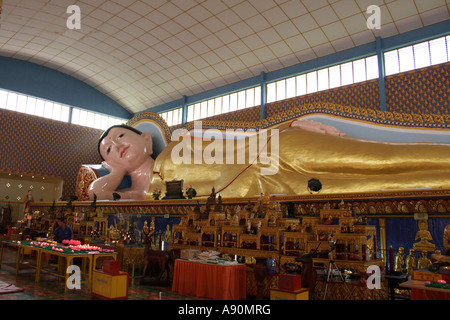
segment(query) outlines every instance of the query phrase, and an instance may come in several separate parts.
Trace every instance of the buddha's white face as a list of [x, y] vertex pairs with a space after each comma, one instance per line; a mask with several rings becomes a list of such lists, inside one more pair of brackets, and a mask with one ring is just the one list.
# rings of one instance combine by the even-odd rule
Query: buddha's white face
[[120, 167], [124, 169], [129, 173], [135, 170], [147, 160], [152, 155], [152, 142], [151, 135], [145, 132], [140, 135], [126, 128], [117, 127], [111, 129], [106, 137], [101, 142], [99, 148], [101, 154], [104, 160], [112, 167]]

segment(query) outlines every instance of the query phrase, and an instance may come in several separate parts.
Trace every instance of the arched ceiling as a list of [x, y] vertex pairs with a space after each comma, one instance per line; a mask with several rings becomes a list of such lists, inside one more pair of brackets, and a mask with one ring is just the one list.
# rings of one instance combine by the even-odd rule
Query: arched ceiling
[[[137, 113], [175, 100], [256, 76], [263, 72], [270, 72], [374, 41], [376, 36], [389, 37], [430, 25], [449, 19], [449, 2], [444, 0], [219, 0], [4, 0], [0, 22], [0, 55], [27, 61], [61, 71], [87, 83], [117, 102], [131, 113]], [[370, 4], [380, 7], [381, 29], [368, 29], [366, 21], [371, 14], [366, 12]], [[81, 10], [81, 28], [72, 30], [67, 27], [67, 20], [73, 15], [66, 10], [71, 5], [77, 5]]]

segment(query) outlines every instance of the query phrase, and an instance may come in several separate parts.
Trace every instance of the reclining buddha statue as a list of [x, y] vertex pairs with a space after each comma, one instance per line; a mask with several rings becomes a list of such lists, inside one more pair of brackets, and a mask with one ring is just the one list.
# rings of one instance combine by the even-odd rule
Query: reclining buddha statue
[[[105, 131], [99, 139], [98, 150], [109, 173], [95, 180], [88, 188], [91, 200], [96, 195], [98, 200], [119, 199], [150, 200], [153, 189], [164, 190], [166, 181], [181, 180], [195, 187], [198, 196], [208, 196], [212, 187], [223, 197], [252, 197], [268, 192], [272, 194], [300, 195], [313, 193], [307, 184], [312, 178], [321, 182], [320, 192], [327, 194], [333, 193], [376, 192], [381, 190], [450, 188], [450, 143], [405, 143], [376, 141], [350, 136], [331, 126], [315, 121], [299, 119], [283, 123], [266, 131], [257, 131], [253, 133], [236, 133], [230, 137], [220, 130], [192, 132], [180, 131], [154, 160], [152, 156], [152, 135], [127, 126], [114, 126]], [[125, 176], [130, 176], [131, 185], [123, 189], [116, 189]]]

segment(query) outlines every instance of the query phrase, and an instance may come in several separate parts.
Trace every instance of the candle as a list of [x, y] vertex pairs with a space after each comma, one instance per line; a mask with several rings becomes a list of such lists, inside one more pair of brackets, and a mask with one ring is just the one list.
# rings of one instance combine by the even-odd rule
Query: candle
[[394, 270], [394, 265], [393, 250], [392, 246], [390, 246], [389, 251], [389, 270], [392, 271]]

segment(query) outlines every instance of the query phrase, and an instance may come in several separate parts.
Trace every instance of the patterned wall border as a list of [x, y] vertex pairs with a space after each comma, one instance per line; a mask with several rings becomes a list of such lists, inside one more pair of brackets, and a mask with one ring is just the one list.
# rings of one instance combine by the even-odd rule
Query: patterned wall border
[[[268, 128], [281, 123], [308, 115], [315, 114], [321, 114], [335, 116], [353, 120], [361, 121], [373, 124], [406, 128], [450, 129], [450, 115], [430, 114], [413, 114], [376, 110], [350, 106], [346, 106], [332, 103], [309, 103], [307, 104], [294, 106], [289, 110], [281, 112], [273, 116], [255, 122], [247, 121], [226, 121], [207, 119], [202, 119], [202, 127], [206, 129], [211, 128], [224, 130], [227, 129], [234, 129], [255, 130]], [[185, 125], [186, 130], [191, 130], [195, 127], [193, 122], [190, 122]]]

